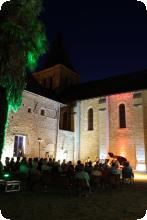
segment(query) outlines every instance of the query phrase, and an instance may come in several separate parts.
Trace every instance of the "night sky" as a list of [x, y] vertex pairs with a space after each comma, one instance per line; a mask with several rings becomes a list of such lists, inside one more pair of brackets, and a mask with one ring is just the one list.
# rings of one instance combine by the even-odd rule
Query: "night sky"
[[[53, 0], [55, 1], [44, 0], [44, 11], [42, 14], [41, 19], [45, 25], [49, 44], [51, 44], [58, 32], [62, 33], [64, 40], [65, 46], [68, 51], [74, 67], [81, 77], [81, 82], [91, 81], [102, 78], [111, 77], [109, 76], [125, 73], [130, 73], [138, 70], [147, 69], [147, 12], [144, 4], [135, 0], [119, 0], [115, 1], [111, 0], [95, 0], [87, 1], [79, 0], [61, 1]], [[40, 61], [39, 69], [43, 69], [46, 56]]]

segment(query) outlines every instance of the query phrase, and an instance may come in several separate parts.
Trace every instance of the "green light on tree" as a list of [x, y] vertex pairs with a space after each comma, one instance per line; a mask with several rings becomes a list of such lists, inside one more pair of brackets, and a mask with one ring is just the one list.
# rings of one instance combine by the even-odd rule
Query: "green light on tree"
[[31, 69], [35, 69], [33, 68], [36, 67], [37, 63], [37, 60], [34, 53], [32, 52], [28, 52], [28, 58], [27, 56], [28, 61], [27, 59], [28, 63], [28, 67]]
[[5, 139], [6, 130], [8, 123], [8, 117], [10, 112], [13, 111], [15, 112], [20, 108], [22, 100], [22, 93], [25, 88], [26, 84], [26, 69], [33, 71], [37, 66], [38, 60], [41, 55], [46, 52], [46, 46], [47, 42], [45, 34], [44, 27], [38, 19], [38, 17], [42, 9], [42, 5], [41, 0], [13, 0], [9, 2], [7, 0], [2, 6], [0, 13], [0, 65], [0, 100], [1, 104], [0, 113], [0, 159], [2, 155], [2, 150], [4, 145]]

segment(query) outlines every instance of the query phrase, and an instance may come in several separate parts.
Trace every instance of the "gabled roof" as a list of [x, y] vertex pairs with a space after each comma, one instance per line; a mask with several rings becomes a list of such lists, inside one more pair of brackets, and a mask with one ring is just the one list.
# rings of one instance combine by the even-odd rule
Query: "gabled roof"
[[130, 74], [126, 74], [99, 80], [93, 81], [86, 83], [77, 85], [66, 89], [58, 96], [58, 100], [59, 100], [64, 103], [72, 102], [73, 101], [78, 100], [82, 100], [92, 98], [109, 95], [120, 93], [128, 92], [138, 90], [147, 89], [147, 70], [144, 70], [136, 72]]

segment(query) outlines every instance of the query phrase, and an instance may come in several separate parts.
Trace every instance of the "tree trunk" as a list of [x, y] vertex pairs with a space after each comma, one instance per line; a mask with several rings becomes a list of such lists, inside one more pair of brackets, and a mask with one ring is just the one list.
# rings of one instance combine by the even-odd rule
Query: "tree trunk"
[[6, 90], [4, 88], [0, 87], [0, 158], [2, 157], [2, 153], [5, 143], [6, 129], [7, 125], [8, 113], [8, 103], [6, 95]]

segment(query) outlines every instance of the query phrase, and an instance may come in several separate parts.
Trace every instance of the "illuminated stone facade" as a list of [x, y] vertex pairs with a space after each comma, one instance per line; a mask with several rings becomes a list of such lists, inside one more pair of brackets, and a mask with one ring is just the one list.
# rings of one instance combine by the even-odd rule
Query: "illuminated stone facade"
[[[108, 152], [112, 152], [116, 155], [120, 155], [126, 157], [130, 162], [133, 167], [142, 170], [146, 169], [146, 156], [145, 158], [147, 148], [146, 143], [146, 137], [147, 135], [146, 130], [147, 120], [146, 116], [147, 94], [147, 90], [142, 91], [125, 93], [107, 96], [106, 97], [96, 98], [80, 101], [80, 116], [81, 114], [80, 121], [80, 157], [84, 162], [89, 156], [93, 161], [97, 156], [102, 159], [108, 157]], [[125, 112], [126, 128], [120, 128], [119, 121], [119, 106], [123, 103], [125, 107]], [[88, 111], [89, 107], [93, 109], [93, 121], [94, 123], [93, 130], [88, 130]]]
[[[96, 157], [103, 159], [107, 157], [109, 152], [126, 157], [130, 162], [134, 169], [145, 170], [147, 163], [147, 90], [139, 90], [131, 92], [115, 93], [112, 95], [100, 96], [89, 98], [78, 99], [65, 104], [59, 102], [24, 90], [22, 106], [18, 112], [10, 115], [9, 125], [7, 131], [6, 145], [4, 150], [3, 157], [8, 156], [16, 156], [15, 148], [19, 148], [19, 144], [23, 146], [24, 156], [31, 157], [54, 157], [61, 160], [65, 159], [70, 160], [75, 162], [79, 159], [84, 162], [89, 156], [92, 161], [94, 161]], [[50, 83], [57, 93], [59, 90], [64, 88], [66, 82], [68, 87], [74, 80], [73, 84], [79, 83], [79, 77], [76, 73], [61, 65], [56, 65], [54, 68], [52, 67], [36, 74], [36, 78], [41, 85], [48, 89]], [[22, 143], [21, 137], [24, 138]], [[89, 119], [89, 112], [91, 118]]]
[[[6, 145], [3, 153], [3, 157], [8, 156], [13, 157], [14, 153], [15, 136], [21, 136], [24, 140], [19, 143], [23, 149], [24, 156], [29, 157], [44, 157], [49, 154], [50, 156], [54, 157], [57, 143], [58, 123], [59, 118], [58, 117], [60, 109], [60, 103], [44, 97], [31, 93], [27, 91], [24, 91], [23, 96], [22, 106], [18, 112], [10, 114], [9, 121], [9, 125], [7, 131]], [[40, 144], [38, 138], [41, 138]]]

